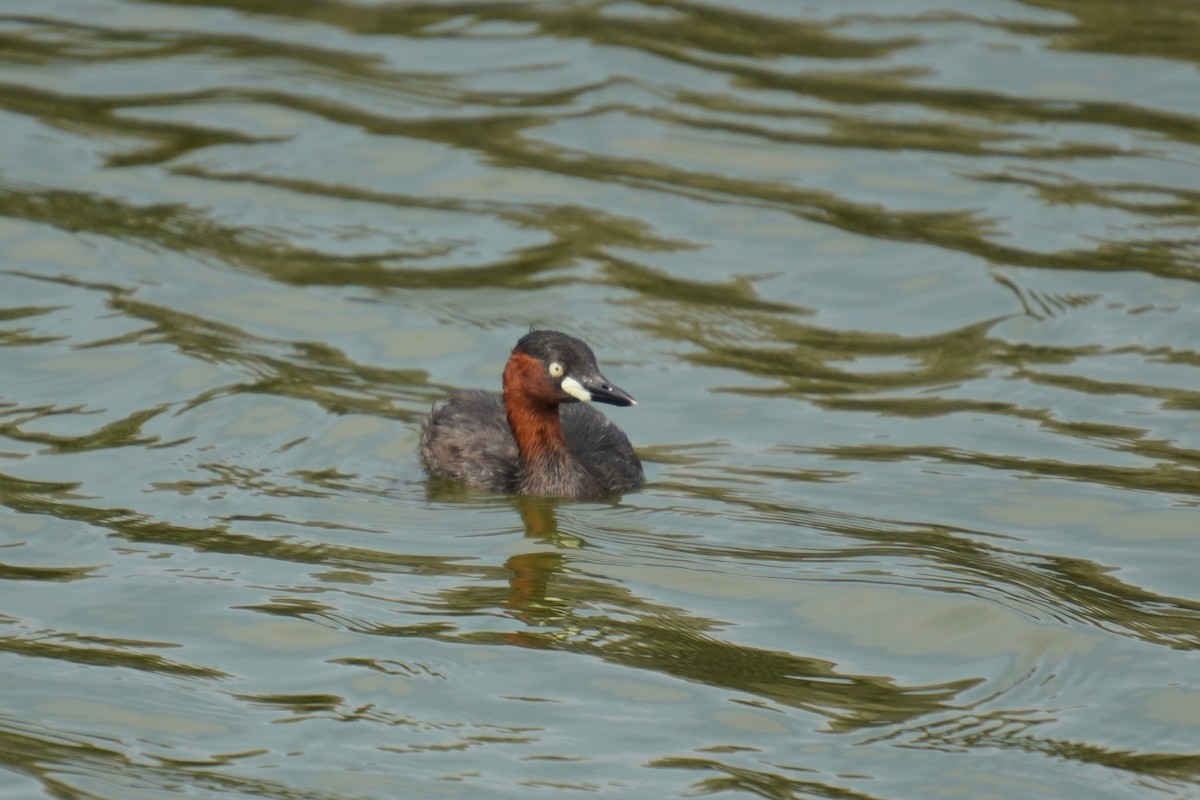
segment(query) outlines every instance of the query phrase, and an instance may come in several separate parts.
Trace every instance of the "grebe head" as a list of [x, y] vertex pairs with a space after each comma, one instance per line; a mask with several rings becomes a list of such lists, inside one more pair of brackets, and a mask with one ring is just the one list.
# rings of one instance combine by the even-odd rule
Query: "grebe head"
[[510, 369], [522, 394], [529, 399], [555, 405], [559, 403], [580, 401], [605, 403], [620, 406], [637, 405], [632, 395], [611, 383], [599, 370], [594, 353], [588, 345], [579, 339], [557, 331], [535, 329], [520, 339], [513, 350], [505, 376], [507, 392], [518, 387], [510, 387]]

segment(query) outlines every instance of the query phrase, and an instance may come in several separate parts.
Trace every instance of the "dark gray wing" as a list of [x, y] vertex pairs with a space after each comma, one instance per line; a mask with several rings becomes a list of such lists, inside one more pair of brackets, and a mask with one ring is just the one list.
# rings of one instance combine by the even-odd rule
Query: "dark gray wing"
[[510, 429], [501, 397], [497, 394], [478, 390], [455, 391], [444, 404], [434, 409], [422, 430], [421, 449], [424, 462], [431, 473], [443, 474], [474, 488], [498, 492], [515, 492], [519, 458], [518, 449]]

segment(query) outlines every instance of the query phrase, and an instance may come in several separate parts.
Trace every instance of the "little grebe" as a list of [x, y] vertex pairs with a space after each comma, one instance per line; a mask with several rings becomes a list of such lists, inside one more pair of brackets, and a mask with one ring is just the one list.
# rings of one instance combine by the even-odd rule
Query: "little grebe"
[[477, 390], [456, 391], [444, 405], [434, 409], [422, 430], [421, 449], [424, 462], [431, 473], [443, 474], [478, 490], [577, 499], [595, 499], [637, 489], [644, 481], [641, 464], [624, 432], [588, 403], [592, 401], [621, 406], [636, 405], [633, 397], [607, 380], [600, 372], [593, 352], [584, 341], [557, 331], [535, 330], [522, 337], [514, 348], [503, 372], [503, 395]]

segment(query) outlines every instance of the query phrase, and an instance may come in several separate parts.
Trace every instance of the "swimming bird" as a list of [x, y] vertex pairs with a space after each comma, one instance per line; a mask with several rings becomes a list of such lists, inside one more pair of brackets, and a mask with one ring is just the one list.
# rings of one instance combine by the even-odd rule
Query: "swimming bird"
[[476, 390], [454, 391], [445, 403], [432, 411], [421, 432], [421, 455], [430, 474], [446, 476], [477, 490], [574, 499], [597, 499], [638, 489], [645, 480], [641, 464], [624, 432], [590, 404], [595, 402], [621, 406], [637, 405], [632, 395], [611, 383], [600, 371], [593, 351], [584, 341], [556, 330], [532, 330], [517, 342], [503, 371], [502, 394]]

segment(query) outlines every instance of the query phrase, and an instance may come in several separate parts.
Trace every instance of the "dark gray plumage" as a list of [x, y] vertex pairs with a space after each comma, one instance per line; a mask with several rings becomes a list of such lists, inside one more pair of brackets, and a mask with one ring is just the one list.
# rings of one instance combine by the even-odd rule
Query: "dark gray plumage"
[[422, 459], [431, 473], [444, 475], [473, 488], [488, 491], [580, 499], [594, 499], [635, 490], [644, 482], [642, 467], [627, 437], [615, 424], [588, 403], [576, 402], [581, 396], [616, 405], [633, 405], [633, 398], [602, 376], [589, 346], [577, 339], [555, 331], [533, 331], [518, 342], [504, 372], [504, 395], [477, 390], [455, 391], [444, 404], [434, 409], [421, 432]]
[[[424, 462], [433, 470], [474, 488], [495, 492], [532, 494], [550, 496], [570, 496], [564, 491], [556, 489], [554, 480], [542, 480], [537, 491], [520, 491], [520, 468], [518, 447], [507, 420], [501, 394], [478, 390], [461, 390], [453, 393], [444, 404], [433, 411], [422, 432], [421, 445]], [[594, 496], [618, 494], [640, 488], [644, 474], [628, 439], [610, 419], [590, 405], [578, 403], [560, 407], [559, 411], [564, 433], [572, 452], [600, 489]]]

